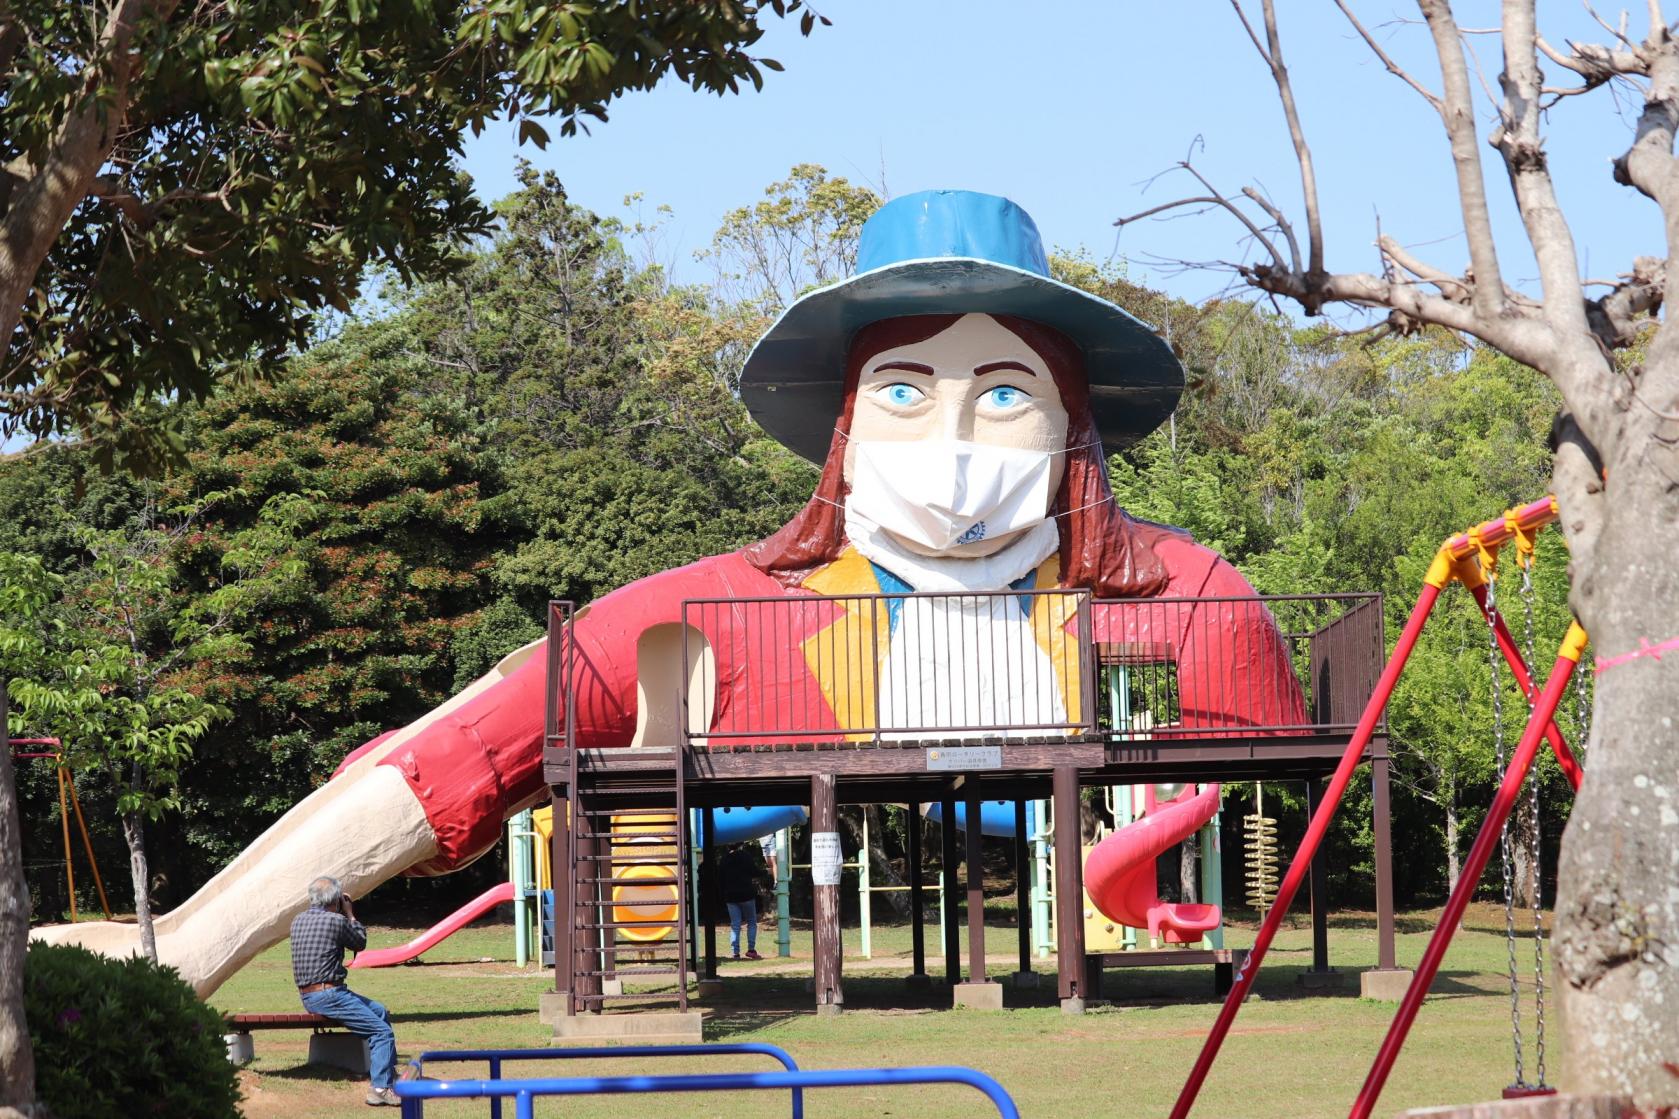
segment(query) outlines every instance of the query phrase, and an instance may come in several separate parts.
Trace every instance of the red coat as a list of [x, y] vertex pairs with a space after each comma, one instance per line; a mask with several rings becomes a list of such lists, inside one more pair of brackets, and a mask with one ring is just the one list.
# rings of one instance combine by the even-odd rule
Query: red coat
[[[605, 596], [577, 614], [573, 683], [577, 740], [584, 747], [628, 746], [636, 726], [636, 646], [650, 627], [683, 622], [685, 600], [731, 599], [729, 606], [690, 610], [687, 620], [707, 635], [715, 660], [713, 731], [794, 728], [788, 720], [806, 720], [803, 741], [841, 738], [852, 720], [836, 696], [830, 658], [848, 644], [817, 637], [846, 619], [844, 606], [816, 594], [873, 592], [867, 566], [853, 551], [810, 577], [802, 588], [788, 589], [751, 565], [737, 551], [648, 577]], [[1287, 654], [1266, 611], [1239, 603], [1173, 608], [1170, 598], [1253, 595], [1252, 588], [1231, 565], [1207, 549], [1175, 535], [1154, 544], [1171, 577], [1162, 599], [1095, 610], [1095, 640], [1172, 649], [1184, 725], [1198, 728], [1303, 724], [1305, 706]], [[540, 649], [511, 675], [422, 730], [382, 760], [402, 771], [436, 832], [440, 856], [419, 870], [433, 874], [458, 867], [497, 843], [505, 817], [543, 794], [541, 763], [546, 658]], [[1054, 557], [1039, 570], [1040, 586], [1053, 584]], [[786, 601], [806, 599], [809, 607], [787, 608]], [[754, 604], [754, 599], [777, 600], [774, 607]]]

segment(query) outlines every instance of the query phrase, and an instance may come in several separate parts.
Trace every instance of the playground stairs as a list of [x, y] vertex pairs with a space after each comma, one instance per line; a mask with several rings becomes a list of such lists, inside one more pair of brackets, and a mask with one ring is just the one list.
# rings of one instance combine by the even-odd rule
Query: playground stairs
[[[690, 911], [689, 850], [682, 747], [666, 751], [638, 751], [638, 771], [634, 785], [618, 780], [606, 791], [575, 748], [569, 752], [572, 764], [570, 848], [567, 889], [572, 944], [569, 1018], [602, 1013], [617, 1003], [632, 1003], [637, 1012], [669, 1009], [687, 1015], [691, 962], [683, 915]], [[557, 1023], [560, 1033], [591, 1034], [597, 1032], [583, 1022]]]

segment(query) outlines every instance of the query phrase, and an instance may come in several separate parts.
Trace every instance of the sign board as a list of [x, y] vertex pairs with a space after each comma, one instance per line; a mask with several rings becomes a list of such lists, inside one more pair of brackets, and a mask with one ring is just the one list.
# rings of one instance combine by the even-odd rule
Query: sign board
[[974, 746], [970, 747], [952, 747], [930, 748], [926, 750], [926, 768], [930, 771], [972, 771], [990, 769], [998, 769], [1003, 766], [1001, 746]]
[[812, 831], [811, 836], [811, 862], [812, 882], [814, 886], [836, 886], [840, 884], [843, 859], [839, 832], [818, 832]]

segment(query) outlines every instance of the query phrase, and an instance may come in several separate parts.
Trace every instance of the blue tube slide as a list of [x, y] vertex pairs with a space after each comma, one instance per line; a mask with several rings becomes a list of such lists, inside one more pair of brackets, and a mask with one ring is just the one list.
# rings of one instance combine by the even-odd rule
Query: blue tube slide
[[[1015, 822], [1014, 803], [1010, 801], [981, 801], [981, 832], [983, 836], [1002, 837], [1011, 837], [1015, 835]], [[935, 823], [942, 823], [942, 805], [938, 802], [932, 802], [925, 807], [924, 814], [926, 819]], [[967, 826], [965, 801], [957, 800], [956, 805], [956, 827], [965, 833]]]
[[[808, 810], [802, 805], [729, 807], [710, 810], [715, 831], [711, 841], [715, 844], [725, 845], [757, 839], [788, 827], [804, 824], [808, 821]], [[703, 814], [706, 810], [696, 808], [695, 813]]]

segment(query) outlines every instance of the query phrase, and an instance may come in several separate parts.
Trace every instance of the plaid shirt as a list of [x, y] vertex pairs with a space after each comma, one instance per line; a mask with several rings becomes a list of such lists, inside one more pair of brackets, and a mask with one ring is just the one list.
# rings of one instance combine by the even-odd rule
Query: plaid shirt
[[290, 931], [292, 963], [295, 983], [299, 988], [319, 983], [343, 984], [347, 977], [347, 970], [343, 962], [343, 949], [362, 950], [366, 945], [366, 931], [363, 925], [335, 911], [312, 905], [294, 919]]

